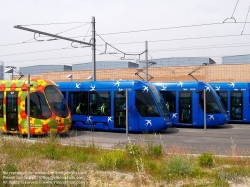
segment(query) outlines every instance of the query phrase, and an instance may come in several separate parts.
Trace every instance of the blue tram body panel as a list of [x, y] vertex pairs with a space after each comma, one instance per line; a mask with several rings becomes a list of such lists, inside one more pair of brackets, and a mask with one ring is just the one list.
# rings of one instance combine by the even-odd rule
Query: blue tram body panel
[[[126, 110], [127, 106], [125, 106], [126, 96], [126, 88], [128, 91], [128, 130], [131, 132], [148, 132], [164, 130], [172, 125], [172, 120], [166, 110], [165, 102], [156, 88], [150, 82], [136, 81], [130, 81], [121, 80], [117, 81], [101, 81], [79, 82], [56, 82], [59, 88], [65, 96], [72, 115], [73, 127], [79, 129], [89, 129], [111, 131], [126, 131]], [[85, 112], [79, 114], [78, 103], [85, 103]]]
[[234, 123], [250, 123], [250, 93], [249, 95], [250, 89], [250, 83], [248, 82], [211, 82], [210, 85], [214, 88], [221, 99], [223, 104], [227, 110], [229, 114], [230, 119], [229, 122]]
[[198, 81], [192, 82], [183, 82], [179, 81], [179, 82], [158, 82], [153, 83], [162, 95], [165, 101], [174, 125], [175, 126], [189, 126], [204, 127], [204, 101], [203, 90], [207, 91], [206, 92], [206, 127], [218, 126], [223, 125], [227, 123], [229, 119], [225, 109], [221, 103], [220, 99], [213, 88], [209, 85], [203, 82]]

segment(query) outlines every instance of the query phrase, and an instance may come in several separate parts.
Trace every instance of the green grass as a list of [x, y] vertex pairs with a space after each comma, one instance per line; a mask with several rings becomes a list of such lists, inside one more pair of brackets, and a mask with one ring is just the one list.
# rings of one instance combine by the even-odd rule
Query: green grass
[[[163, 144], [157, 144], [156, 140], [144, 143], [133, 144], [129, 141], [123, 150], [112, 150], [102, 149], [95, 146], [94, 141], [91, 145], [83, 147], [77, 146], [69, 146], [61, 145], [59, 136], [51, 134], [47, 137], [44, 137], [39, 141], [31, 143], [20, 137], [14, 137], [8, 138], [0, 137], [0, 186], [8, 186], [12, 180], [7, 178], [11, 176], [25, 178], [18, 173], [26, 174], [31, 177], [45, 177], [43, 181], [55, 181], [50, 178], [57, 177], [57, 183], [49, 184], [51, 186], [60, 186], [58, 182], [67, 182], [64, 186], [159, 186], [178, 186], [187, 187], [195, 186], [199, 187], [212, 186], [230, 186], [231, 183], [238, 184], [250, 183], [250, 158], [236, 157], [220, 157], [216, 156], [211, 153], [203, 153], [198, 156], [188, 155], [181, 153], [171, 154], [165, 151]], [[36, 184], [29, 184], [29, 186], [43, 186], [37, 178], [33, 180], [39, 182]], [[69, 182], [76, 182], [74, 185]]]
[[203, 166], [208, 167], [212, 167], [213, 165], [213, 157], [212, 153], [202, 153], [198, 158], [199, 165], [205, 167]]

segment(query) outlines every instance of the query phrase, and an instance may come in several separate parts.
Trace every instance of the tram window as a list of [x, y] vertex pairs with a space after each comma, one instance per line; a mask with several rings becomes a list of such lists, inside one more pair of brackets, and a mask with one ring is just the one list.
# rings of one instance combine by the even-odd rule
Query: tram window
[[68, 101], [69, 100], [68, 104], [71, 111], [71, 114], [80, 114], [87, 115], [88, 113], [88, 92], [71, 92], [69, 93], [69, 97]]
[[115, 106], [115, 112], [116, 116], [125, 116], [126, 102], [126, 95], [124, 91], [118, 91], [120, 92], [115, 92], [115, 99], [114, 97], [115, 104], [114, 102]]
[[138, 110], [141, 115], [141, 116], [146, 117], [146, 116], [153, 117], [159, 117], [160, 115], [156, 105], [152, 96], [149, 92], [140, 91], [136, 91], [136, 106]]
[[176, 111], [176, 91], [161, 91], [161, 93], [168, 109], [170, 111], [168, 112], [175, 113]]
[[178, 122], [183, 123], [192, 123], [192, 92], [190, 91], [180, 91], [179, 94], [179, 111], [180, 121]]
[[66, 100], [66, 92], [65, 91], [61, 91], [61, 92], [63, 95]]
[[0, 92], [0, 118], [3, 117], [3, 104], [4, 92]]
[[17, 107], [16, 102], [17, 104], [17, 98], [18, 92], [15, 92], [11, 91], [11, 93], [10, 91], [8, 95], [7, 93], [7, 108], [8, 112], [17, 112]]
[[242, 102], [242, 97], [243, 93], [240, 91], [231, 91], [231, 112], [230, 112], [232, 120], [233, 119], [242, 119], [242, 107], [243, 109]]
[[111, 112], [111, 101], [110, 92], [106, 91], [99, 91], [95, 92], [89, 92], [90, 112], [91, 115], [103, 115], [110, 116]]
[[45, 89], [45, 94], [48, 100], [49, 104], [51, 108], [51, 109], [56, 116], [63, 117], [67, 117], [68, 115], [68, 109], [66, 103], [66, 102], [63, 95], [59, 89], [58, 87], [54, 86], [47, 86]]
[[115, 108], [118, 109], [124, 109], [126, 108], [125, 103], [126, 105], [126, 96], [124, 91], [118, 91], [120, 92], [115, 92]]
[[[217, 101], [216, 103], [216, 99], [215, 99], [213, 94], [211, 92], [207, 91], [206, 94], [206, 113], [220, 113], [220, 111]], [[202, 92], [198, 92], [199, 94], [199, 104], [202, 108], [204, 111], [204, 97], [203, 90]]]
[[243, 93], [239, 92], [234, 91], [236, 92], [231, 92], [231, 105], [236, 106], [241, 106], [242, 104], [242, 94]]
[[[48, 106], [45, 98], [43, 93], [41, 92], [34, 92], [30, 94], [30, 116], [34, 118], [45, 119], [49, 118], [51, 116], [51, 112]], [[25, 110], [27, 114], [27, 97], [26, 99], [26, 105]]]
[[216, 92], [218, 95], [225, 110], [226, 112], [228, 100], [228, 95], [227, 91], [216, 91]]

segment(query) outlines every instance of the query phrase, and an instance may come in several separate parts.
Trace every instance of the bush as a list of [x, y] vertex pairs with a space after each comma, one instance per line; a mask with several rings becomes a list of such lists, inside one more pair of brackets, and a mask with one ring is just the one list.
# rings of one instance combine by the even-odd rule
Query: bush
[[200, 166], [210, 167], [213, 166], [213, 157], [212, 153], [202, 153], [198, 158], [198, 162]]
[[129, 143], [130, 144], [126, 144], [125, 149], [127, 153], [133, 156], [139, 155], [142, 151], [138, 145], [133, 144]]
[[126, 160], [126, 156], [123, 151], [119, 150], [115, 150], [113, 151], [104, 153], [100, 160], [99, 159], [98, 165], [99, 169], [104, 170], [113, 170], [120, 169], [125, 162]]
[[[0, 171], [0, 186], [11, 186], [11, 183], [10, 183], [12, 179], [9, 178], [16, 177], [15, 172], [18, 172], [18, 167], [15, 162], [17, 161], [15, 160], [10, 159], [12, 160], [7, 160], [7, 161], [4, 167], [2, 168], [1, 166]], [[4, 176], [6, 177], [8, 178], [4, 178]]]
[[184, 176], [189, 176], [193, 174], [194, 171], [195, 173], [195, 166], [191, 160], [190, 157], [187, 156], [183, 156], [178, 155], [171, 157], [167, 164], [165, 168], [165, 171], [170, 175], [175, 174], [173, 175]]
[[150, 145], [149, 151], [150, 155], [154, 156], [158, 156], [162, 155], [162, 145], [160, 144], [161, 145], [151, 146]]
[[13, 161], [14, 160], [9, 160], [9, 162], [8, 160], [6, 164], [3, 168], [3, 171], [8, 173], [17, 172], [18, 171], [18, 167], [17, 166]]
[[44, 147], [42, 151], [45, 156], [50, 159], [56, 159], [56, 150], [55, 146], [51, 145], [48, 145]]

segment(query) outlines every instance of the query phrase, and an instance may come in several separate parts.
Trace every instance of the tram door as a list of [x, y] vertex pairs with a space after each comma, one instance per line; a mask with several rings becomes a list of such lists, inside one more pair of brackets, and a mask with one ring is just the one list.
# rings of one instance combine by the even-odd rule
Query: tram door
[[231, 101], [230, 114], [231, 114], [230, 118], [234, 120], [242, 120], [243, 118], [243, 114], [242, 116], [243, 107], [242, 109], [243, 105], [242, 103], [243, 92], [241, 91], [231, 91], [231, 95], [230, 99]]
[[7, 130], [14, 131], [18, 131], [18, 99], [18, 92], [10, 91], [9, 90], [6, 94], [6, 116]]
[[115, 116], [114, 123], [115, 121], [114, 127], [117, 128], [126, 128], [126, 92], [124, 91], [117, 91], [119, 92], [115, 92], [115, 98], [114, 102]]
[[179, 123], [186, 123], [191, 124], [192, 122], [192, 92], [190, 91], [180, 91], [179, 94]]

